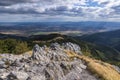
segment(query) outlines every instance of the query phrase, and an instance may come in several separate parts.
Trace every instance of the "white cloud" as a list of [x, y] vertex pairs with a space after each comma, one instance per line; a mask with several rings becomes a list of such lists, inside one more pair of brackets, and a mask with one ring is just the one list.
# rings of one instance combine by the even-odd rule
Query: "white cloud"
[[[61, 16], [64, 17], [64, 20], [67, 16], [67, 20], [69, 16], [69, 18], [73, 18], [77, 20], [81, 19], [90, 20], [92, 19], [99, 20], [103, 19], [108, 20], [108, 21], [113, 19], [113, 21], [120, 19], [120, 0], [25, 0], [17, 1], [19, 0], [14, 0], [10, 2], [10, 0], [4, 0], [5, 1], [0, 1], [0, 4], [3, 4], [0, 7], [0, 14], [11, 14], [9, 15], [8, 16], [12, 15], [12, 14], [17, 15], [21, 17], [20, 15], [24, 15], [24, 16], [28, 17], [27, 15], [34, 19], [34, 16], [32, 15], [43, 16], [44, 16], [43, 19], [47, 17], [53, 19], [50, 17], [60, 16], [55, 18], [61, 18]], [[87, 5], [92, 4], [89, 6]], [[25, 18], [23, 17], [22, 17], [23, 19]], [[6, 1], [6, 3], [4, 2]], [[93, 5], [94, 3], [94, 7]], [[0, 17], [1, 19], [1, 15]]]

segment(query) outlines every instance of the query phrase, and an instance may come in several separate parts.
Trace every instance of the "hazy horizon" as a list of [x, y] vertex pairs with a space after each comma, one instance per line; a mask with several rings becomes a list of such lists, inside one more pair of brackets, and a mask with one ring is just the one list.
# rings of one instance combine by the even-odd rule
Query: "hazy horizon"
[[14, 21], [12, 22], [10, 21], [6, 22], [0, 22], [1, 23], [77, 23], [80, 22], [80, 23], [84, 22], [82, 23], [86, 22], [84, 23], [90, 22], [103, 23], [120, 23], [119, 21], [30, 21], [32, 22], [28, 21], [16, 21], [18, 22]]

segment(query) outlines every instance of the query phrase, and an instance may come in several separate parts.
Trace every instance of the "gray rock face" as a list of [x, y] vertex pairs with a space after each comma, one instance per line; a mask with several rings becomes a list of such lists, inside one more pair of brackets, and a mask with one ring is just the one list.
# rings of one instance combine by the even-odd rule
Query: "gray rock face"
[[65, 49], [73, 51], [80, 55], [81, 53], [82, 55], [81, 48], [76, 44], [74, 44], [70, 42], [66, 43], [63, 43], [62, 45], [64, 48]]
[[[5, 54], [0, 56], [3, 56], [3, 58], [0, 58], [0, 79], [7, 80], [99, 80], [94, 77], [95, 76], [90, 75], [90, 73], [86, 71], [87, 66], [82, 62], [82, 60], [76, 58], [71, 60], [67, 54], [66, 54], [64, 50], [68, 50], [73, 51], [77, 54], [82, 54], [81, 51], [80, 47], [78, 45], [68, 42], [70, 43], [64, 43], [61, 45], [57, 43], [52, 43], [50, 47], [43, 46], [45, 47], [39, 47], [39, 45], [35, 45], [33, 49], [33, 52], [32, 56], [31, 56], [27, 54], [15, 56], [16, 55], [9, 55]], [[1, 66], [4, 65], [8, 67]], [[8, 56], [6, 58], [6, 55]], [[20, 58], [15, 58], [18, 57]]]
[[33, 49], [33, 52], [32, 59], [37, 60], [44, 60], [44, 57], [47, 57], [45, 55], [46, 53], [44, 49], [42, 48], [44, 47], [39, 47], [39, 45], [35, 45]]
[[27, 73], [23, 72], [12, 72], [7, 76], [7, 80], [27, 80], [29, 77]]

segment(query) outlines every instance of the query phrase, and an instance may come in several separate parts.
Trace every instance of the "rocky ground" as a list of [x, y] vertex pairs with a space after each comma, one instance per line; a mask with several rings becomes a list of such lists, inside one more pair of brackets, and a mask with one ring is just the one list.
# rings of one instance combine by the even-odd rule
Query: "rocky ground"
[[77, 54], [82, 55], [82, 53], [80, 47], [78, 45], [68, 42], [69, 43], [64, 43], [61, 45], [57, 43], [52, 43], [50, 47], [45, 46], [41, 47], [38, 46], [40, 45], [35, 45], [33, 49], [33, 54], [31, 55], [27, 53], [25, 54], [20, 55], [4, 54], [0, 54], [0, 80], [100, 80], [94, 76], [87, 70], [87, 67], [83, 61], [79, 59], [75, 58], [70, 58], [68, 54], [66, 54], [66, 51], [71, 51]]

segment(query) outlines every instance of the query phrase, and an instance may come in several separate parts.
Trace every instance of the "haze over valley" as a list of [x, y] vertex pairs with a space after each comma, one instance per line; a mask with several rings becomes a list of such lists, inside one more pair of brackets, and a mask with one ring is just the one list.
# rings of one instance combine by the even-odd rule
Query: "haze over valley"
[[44, 34], [57, 33], [71, 35], [77, 35], [90, 34], [100, 32], [110, 31], [113, 30], [120, 29], [119, 24], [120, 26], [120, 23], [118, 22], [93, 22], [90, 21], [86, 22], [19, 22], [9, 23], [11, 22], [7, 23], [0, 23], [0, 33], [5, 34], [10, 34], [19, 35], [26, 36], [35, 35]]

